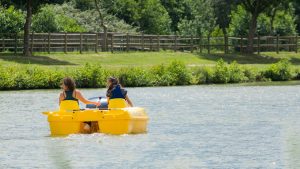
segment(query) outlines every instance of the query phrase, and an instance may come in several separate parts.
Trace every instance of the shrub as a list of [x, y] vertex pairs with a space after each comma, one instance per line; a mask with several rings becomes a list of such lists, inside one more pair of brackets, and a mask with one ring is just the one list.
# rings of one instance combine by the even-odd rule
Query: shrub
[[86, 88], [105, 87], [106, 83], [106, 78], [107, 76], [105, 71], [100, 65], [96, 65], [86, 64], [86, 65], [74, 71], [75, 74], [72, 75], [76, 82], [77, 87]]
[[191, 71], [181, 62], [176, 61], [171, 63], [168, 65], [161, 65], [155, 66], [149, 69], [137, 68], [139, 67], [133, 68], [129, 67], [118, 70], [112, 70], [108, 71], [104, 69], [99, 65], [87, 64], [81, 67], [61, 69], [49, 69], [37, 66], [28, 65], [30, 66], [0, 66], [0, 90], [15, 89], [35, 89], [58, 88], [60, 87], [60, 82], [64, 77], [69, 76], [74, 78], [78, 87], [81, 88], [97, 88], [106, 86], [106, 78], [109, 76], [115, 76], [119, 78], [121, 83], [122, 84], [127, 87], [162, 86], [198, 84], [221, 83], [233, 83], [258, 81], [275, 80], [281, 80], [300, 79], [300, 71], [298, 70], [292, 71], [290, 64], [286, 59], [270, 66], [267, 70], [259, 71], [254, 68], [246, 68], [242, 69], [235, 61], [228, 66], [223, 60], [219, 60], [215, 66], [216, 67], [207, 67], [195, 68]]
[[187, 68], [184, 63], [178, 61], [174, 61], [169, 65], [168, 65], [167, 69], [166, 69], [168, 73], [169, 73], [171, 77], [170, 84], [173, 85], [186, 85], [191, 84], [192, 76], [191, 78], [191, 73]]
[[209, 84], [213, 82], [213, 79], [214, 73], [212, 69], [207, 67], [201, 67], [199, 68], [194, 72], [194, 76], [196, 80], [195, 79], [196, 83], [197, 84]]
[[295, 80], [300, 80], [300, 70], [298, 69], [296, 69], [295, 72], [295, 76], [292, 78]]
[[247, 81], [247, 77], [246, 77], [242, 68], [238, 65], [236, 61], [235, 61], [231, 63], [228, 68], [229, 79], [228, 82], [231, 83], [238, 83]]
[[120, 70], [118, 74], [118, 77], [121, 84], [128, 87], [138, 87], [151, 86], [152, 82], [151, 84], [150, 74], [146, 71], [141, 68], [124, 68]]
[[221, 60], [218, 60], [216, 66], [214, 68], [213, 83], [228, 83], [230, 79], [229, 75], [229, 71], [227, 66], [223, 59], [219, 59]]
[[162, 64], [163, 65], [160, 65], [152, 67], [150, 71], [151, 71], [152, 83], [155, 86], [170, 86], [172, 84], [173, 80], [172, 81], [172, 76], [168, 71], [166, 66]]
[[253, 68], [245, 68], [243, 71], [245, 77], [245, 81], [249, 82], [253, 82], [257, 81], [257, 79], [260, 73], [255, 69]]
[[269, 78], [274, 81], [286, 81], [291, 79], [292, 77], [292, 73], [291, 66], [290, 62], [286, 59], [284, 59], [275, 64], [273, 64], [264, 72], [264, 76], [267, 78]]

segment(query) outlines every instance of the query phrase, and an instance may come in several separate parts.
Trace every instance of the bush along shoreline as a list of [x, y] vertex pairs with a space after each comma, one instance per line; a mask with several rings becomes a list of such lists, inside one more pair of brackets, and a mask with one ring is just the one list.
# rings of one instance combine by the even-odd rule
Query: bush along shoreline
[[282, 60], [277, 63], [271, 65], [265, 70], [260, 70], [239, 65], [236, 61], [229, 64], [220, 59], [215, 66], [209, 67], [188, 68], [183, 62], [175, 61], [167, 65], [158, 65], [145, 69], [141, 67], [134, 67], [122, 68], [119, 70], [107, 70], [98, 65], [87, 64], [81, 67], [65, 69], [55, 69], [57, 70], [42, 67], [29, 65], [25, 66], [0, 66], [0, 90], [42, 89], [56, 89], [60, 87], [61, 79], [67, 76], [73, 77], [76, 80], [77, 88], [101, 88], [105, 87], [107, 77], [112, 76], [116, 76], [125, 87], [131, 87], [171, 86], [193, 85], [206, 84], [216, 84], [239, 83], [266, 81], [277, 81], [300, 80], [300, 70], [292, 68], [291, 63], [287, 60]]

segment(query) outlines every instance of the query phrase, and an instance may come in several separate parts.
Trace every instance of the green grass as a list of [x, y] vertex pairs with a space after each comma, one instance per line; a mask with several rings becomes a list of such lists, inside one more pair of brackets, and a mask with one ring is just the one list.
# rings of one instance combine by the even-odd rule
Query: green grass
[[300, 55], [292, 52], [283, 52], [279, 54], [272, 52], [266, 52], [259, 55], [250, 55], [230, 54], [226, 55], [221, 53], [213, 54], [209, 54], [189, 53], [166, 51], [160, 52], [133, 52], [111, 53], [107, 52], [103, 53], [85, 53], [81, 54], [77, 53], [70, 53], [66, 54], [62, 53], [53, 53], [49, 54], [45, 53], [36, 53], [31, 57], [24, 57], [20, 55], [15, 55], [11, 53], [0, 53], [0, 65], [10, 65], [14, 64], [25, 65], [31, 64], [32, 65], [45, 66], [51, 68], [60, 68], [84, 65], [86, 63], [96, 63], [101, 65], [106, 68], [117, 68], [134, 66], [147, 67], [160, 64], [166, 64], [170, 63], [175, 60], [180, 61], [191, 67], [198, 66], [211, 66], [215, 64], [218, 59], [222, 58], [227, 62], [237, 61], [237, 63], [244, 65], [257, 67], [258, 68], [264, 68], [270, 64], [278, 62], [281, 58], [287, 58], [294, 66], [299, 67], [300, 65]]

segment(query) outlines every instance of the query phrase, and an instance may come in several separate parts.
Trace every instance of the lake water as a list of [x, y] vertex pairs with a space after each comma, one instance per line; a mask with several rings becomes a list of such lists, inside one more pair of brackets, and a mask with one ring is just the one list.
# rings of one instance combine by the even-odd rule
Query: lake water
[[[101, 134], [83, 135], [72, 135], [67, 137], [57, 138], [49, 137], [49, 129], [46, 117], [40, 113], [44, 111], [57, 109], [58, 90], [41, 90], [0, 92], [0, 168], [173, 168], [183, 169], [188, 168], [295, 168], [300, 168], [300, 86], [192, 86], [188, 87], [142, 88], [129, 88], [129, 95], [137, 106], [146, 107], [150, 120], [147, 134], [114, 136]], [[86, 97], [104, 95], [105, 89], [81, 90]]]

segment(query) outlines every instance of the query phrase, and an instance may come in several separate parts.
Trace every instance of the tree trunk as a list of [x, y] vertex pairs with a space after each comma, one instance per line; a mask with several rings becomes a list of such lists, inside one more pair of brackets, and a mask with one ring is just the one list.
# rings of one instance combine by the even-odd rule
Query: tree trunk
[[275, 34], [273, 34], [274, 32], [273, 33], [274, 29], [274, 22], [277, 11], [277, 9], [273, 9], [271, 12], [270, 21], [270, 34], [273, 35]]
[[30, 35], [30, 31], [32, 16], [32, 0], [27, 0], [26, 9], [27, 7], [27, 12], [26, 21], [24, 27], [24, 38], [23, 55], [26, 56], [31, 56], [32, 54], [32, 50], [31, 52], [29, 47]]
[[226, 28], [222, 28], [222, 30], [224, 37], [224, 42], [225, 54], [229, 53], [228, 52], [228, 43], [227, 45], [228, 42], [227, 37], [228, 39], [227, 34], [227, 32]]
[[102, 51], [107, 51], [107, 27], [104, 22], [104, 17], [101, 11], [99, 6], [98, 5], [98, 0], [94, 0], [96, 9], [98, 11], [101, 22], [101, 27], [103, 28], [104, 34], [102, 46]]
[[258, 14], [252, 14], [252, 16], [249, 28], [248, 43], [247, 49], [247, 53], [253, 53], [254, 50], [253, 49], [254, 39], [257, 28], [257, 22]]

